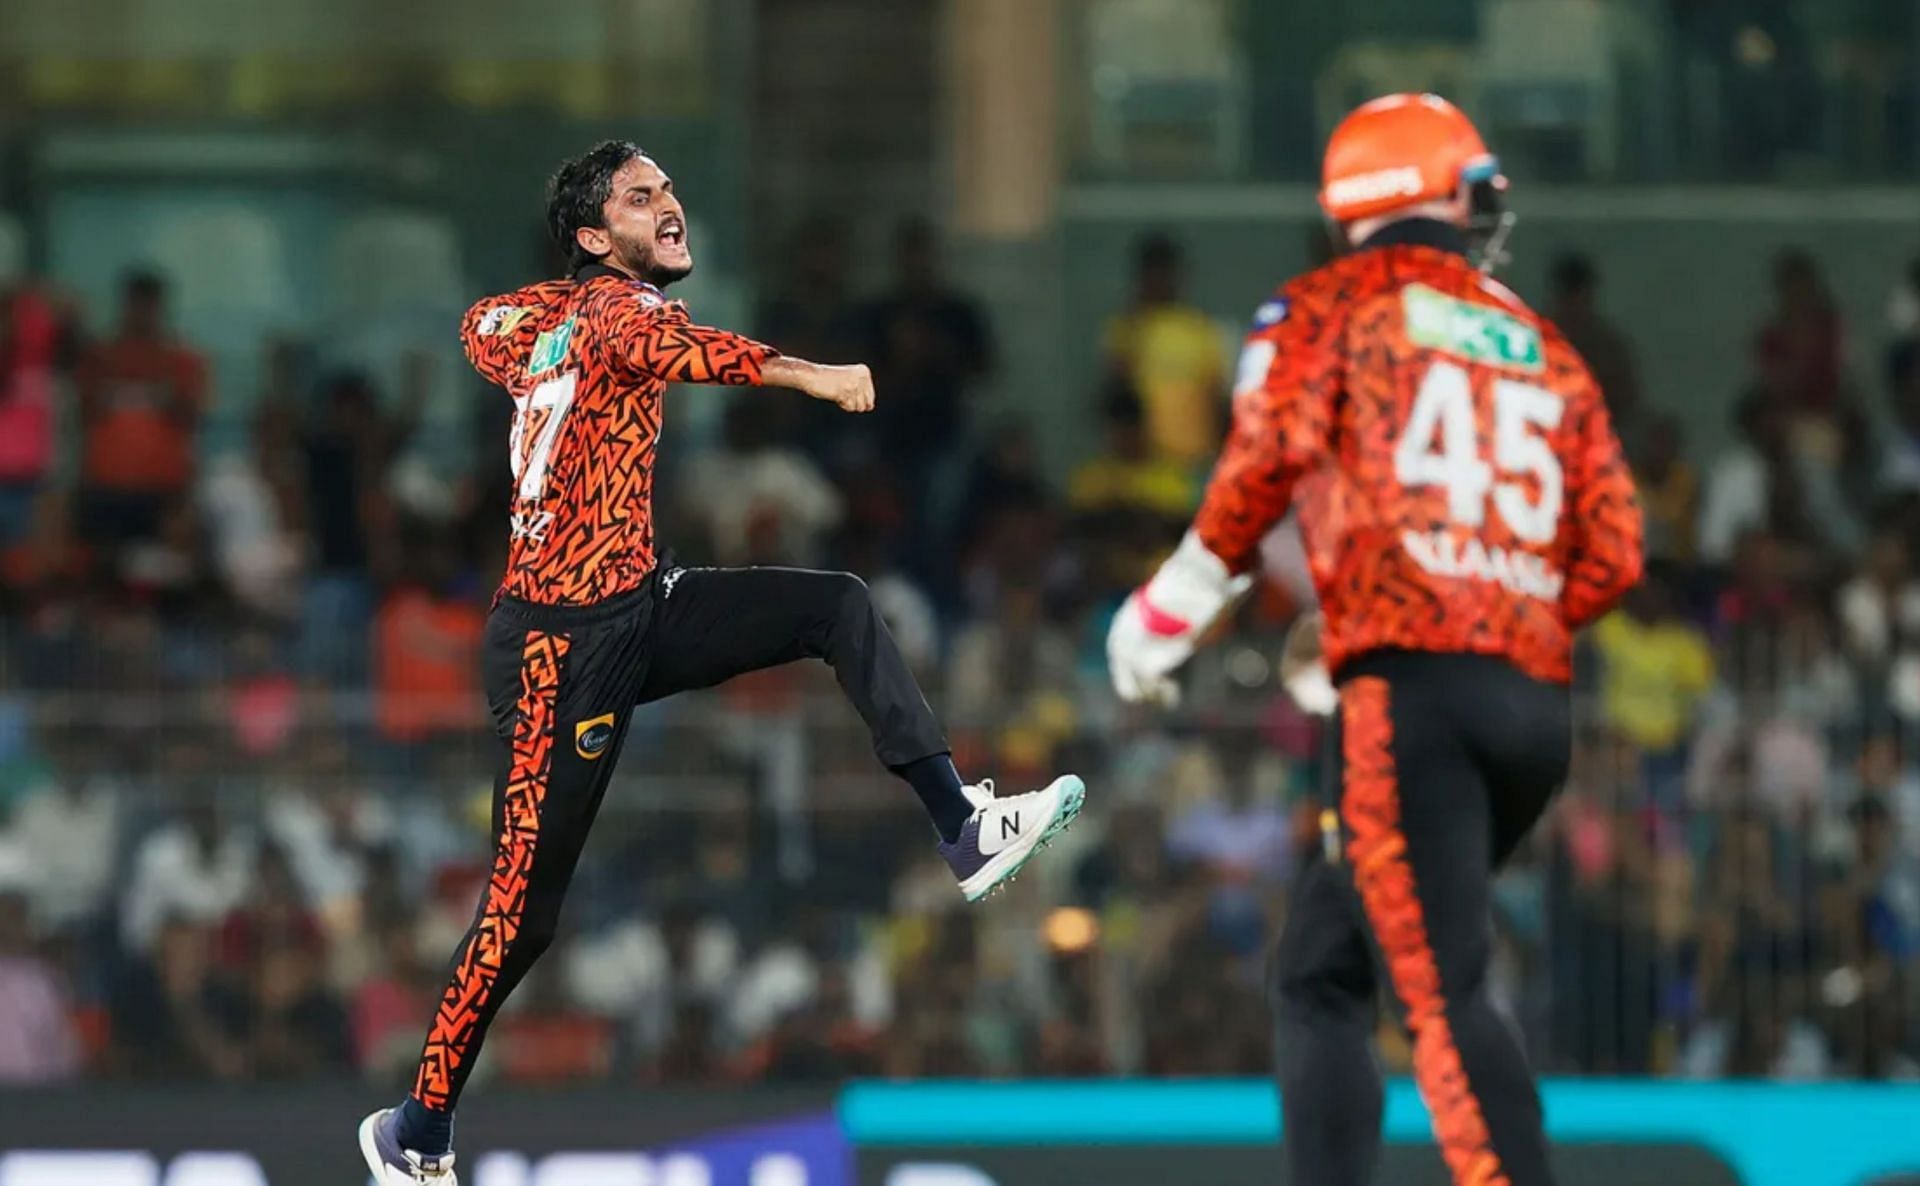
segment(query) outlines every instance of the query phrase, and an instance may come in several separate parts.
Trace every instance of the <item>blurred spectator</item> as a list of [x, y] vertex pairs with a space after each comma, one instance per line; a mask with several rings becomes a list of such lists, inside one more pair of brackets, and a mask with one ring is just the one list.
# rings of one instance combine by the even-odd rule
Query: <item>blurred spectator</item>
[[1602, 721], [1629, 743], [1648, 755], [1674, 755], [1686, 736], [1698, 707], [1714, 683], [1716, 665], [1705, 633], [1678, 614], [1666, 574], [1654, 569], [1626, 598], [1622, 607], [1595, 625], [1592, 639], [1599, 659]]
[[1103, 588], [1129, 588], [1143, 581], [1177, 541], [1198, 502], [1200, 492], [1193, 470], [1152, 452], [1140, 402], [1130, 391], [1114, 390], [1104, 410], [1105, 446], [1103, 452], [1081, 465], [1072, 476], [1068, 494], [1069, 507], [1076, 517], [1076, 531], [1086, 539], [1096, 582]]
[[107, 778], [82, 766], [88, 741], [76, 729], [56, 741], [55, 766], [49, 781], [28, 794], [15, 813], [9, 827], [0, 832], [0, 848], [9, 844], [26, 857], [32, 875], [24, 888], [38, 925], [58, 932], [101, 919], [110, 906], [110, 895], [118, 870], [122, 813], [119, 793]]
[[1710, 1021], [1696, 1033], [1682, 1065], [1692, 1076], [1740, 1076], [1815, 1077], [1824, 1071], [1828, 1057], [1822, 1041], [1806, 1022], [1810, 946], [1806, 914], [1775, 857], [1777, 841], [1766, 816], [1748, 808], [1729, 811], [1715, 843], [1702, 914], [1700, 996]]
[[1571, 251], [1556, 258], [1551, 267], [1552, 292], [1548, 314], [1586, 362], [1603, 395], [1615, 429], [1631, 458], [1638, 459], [1644, 445], [1645, 415], [1633, 347], [1613, 321], [1602, 314], [1598, 306], [1599, 274], [1590, 256]]
[[301, 711], [300, 690], [291, 673], [285, 669], [274, 638], [263, 629], [249, 629], [235, 635], [225, 659], [228, 669], [227, 718], [237, 750], [252, 758], [280, 752], [298, 725]]
[[1887, 311], [1887, 326], [1897, 343], [1920, 339], [1920, 256], [1909, 261], [1889, 296]]
[[248, 1068], [243, 1041], [246, 1003], [241, 993], [214, 979], [213, 936], [207, 925], [180, 917], [164, 917], [155, 925], [150, 957], [139, 958], [120, 970], [111, 988], [110, 1017], [115, 1041], [112, 1058], [118, 1068], [137, 1077], [168, 1080], [242, 1077]]
[[401, 918], [369, 920], [376, 929], [379, 960], [376, 972], [358, 987], [352, 1002], [350, 1026], [355, 1063], [366, 1076], [385, 1082], [395, 1080], [414, 1071], [421, 1047], [420, 1023], [434, 1008], [435, 976], [420, 957], [418, 944], [408, 922]]
[[1762, 529], [1794, 544], [1845, 555], [1857, 548], [1861, 531], [1839, 490], [1831, 458], [1822, 458], [1795, 434], [1792, 410], [1781, 391], [1764, 388], [1744, 398], [1739, 409], [1740, 440], [1720, 455], [1710, 470], [1703, 499], [1698, 542], [1701, 560], [1712, 565], [1728, 565], [1743, 534]]
[[1039, 591], [1030, 584], [1003, 585], [991, 612], [980, 615], [955, 638], [948, 664], [947, 708], [953, 719], [971, 724], [1003, 722], [1017, 715], [1028, 697], [1057, 692], [1070, 684], [1075, 659], [1073, 642], [1046, 619]]
[[0, 546], [0, 607], [20, 620], [46, 624], [71, 617], [78, 604], [84, 602], [90, 591], [90, 579], [96, 567], [96, 552], [81, 539], [74, 520], [72, 498], [65, 492], [50, 486], [39, 491], [23, 534], [9, 546]]
[[1920, 493], [1920, 335], [1896, 344], [1888, 354], [1888, 409], [1890, 426], [1879, 467], [1880, 485], [1884, 492], [1912, 496]]
[[1854, 780], [1859, 798], [1877, 800], [1887, 806], [1897, 833], [1896, 847], [1908, 853], [1920, 854], [1920, 768], [1909, 757], [1911, 746], [1904, 742], [1898, 730], [1872, 732], [1864, 742], [1857, 760]]
[[721, 1080], [724, 1072], [721, 1055], [715, 1043], [716, 1018], [713, 1006], [704, 1000], [682, 1000], [668, 1022], [666, 1043], [653, 1064], [651, 1079], [657, 1082], [676, 1086], [710, 1084]]
[[1920, 583], [1911, 572], [1907, 541], [1902, 532], [1886, 528], [1873, 539], [1860, 572], [1839, 590], [1836, 607], [1846, 649], [1857, 668], [1869, 710], [1888, 707], [1908, 721], [1920, 720]]
[[283, 931], [266, 939], [251, 961], [249, 979], [253, 994], [245, 1001], [243, 1026], [249, 1040], [250, 1074], [260, 1078], [294, 1079], [334, 1075], [351, 1067], [351, 1052], [346, 1011], [324, 984], [325, 956], [317, 940], [297, 938]]
[[81, 1068], [81, 1047], [71, 1021], [72, 1001], [57, 968], [34, 951], [26, 898], [20, 887], [0, 882], [0, 1084], [19, 1085], [44, 1084], [71, 1077]]
[[1218, 327], [1203, 311], [1183, 300], [1184, 264], [1180, 248], [1163, 232], [1141, 238], [1136, 248], [1134, 290], [1128, 309], [1109, 320], [1103, 336], [1109, 374], [1109, 390], [1116, 386], [1134, 393], [1144, 407], [1148, 442], [1155, 455], [1192, 469], [1211, 464], [1225, 431], [1226, 344]]
[[740, 1063], [741, 1074], [770, 1082], [831, 1082], [874, 1073], [879, 1065], [875, 1031], [856, 1016], [847, 972], [834, 965], [824, 970], [817, 992], [810, 1002], [783, 1015], [768, 1033], [745, 1052]]
[[1679, 565], [1692, 565], [1696, 551], [1696, 530], [1699, 514], [1699, 480], [1693, 466], [1685, 459], [1683, 433], [1678, 419], [1668, 414], [1648, 417], [1634, 463], [1634, 475], [1644, 515], [1647, 558]]
[[478, 685], [479, 648], [485, 629], [485, 610], [458, 585], [457, 560], [445, 536], [433, 533], [410, 550], [414, 572], [385, 593], [375, 621], [376, 715], [382, 737], [409, 746], [472, 728], [483, 700]]
[[1723, 676], [1739, 694], [1770, 697], [1777, 689], [1788, 647], [1786, 634], [1790, 625], [1813, 610], [1802, 585], [1795, 577], [1791, 550], [1777, 537], [1755, 529], [1739, 538], [1728, 580], [1721, 589], [1713, 607], [1712, 630]]
[[[696, 1007], [712, 1027], [718, 1005], [739, 969], [739, 940], [734, 928], [721, 918], [705, 917], [688, 903], [670, 904], [656, 924], [638, 916], [623, 917], [599, 928], [586, 930], [567, 952], [562, 973], [568, 996], [586, 1010], [626, 1021], [628, 1042], [644, 1053], [658, 1052], [676, 1039], [677, 1018]], [[710, 1056], [711, 1028], [699, 1045]], [[694, 1058], [694, 1049], [682, 1049], [676, 1057]]]
[[[287, 520], [288, 506], [296, 504], [298, 464], [296, 405], [276, 393], [291, 381], [285, 378], [274, 381], [255, 416], [250, 447], [225, 452], [208, 463], [197, 496], [208, 525], [212, 549], [227, 588], [242, 605], [281, 620], [291, 620], [298, 614], [300, 589], [297, 583], [306, 559], [300, 543]], [[267, 365], [273, 370], [290, 367], [284, 346], [272, 348]]]
[[1603, 747], [1582, 747], [1569, 786], [1549, 825], [1556, 850], [1548, 872], [1550, 1003], [1555, 1050], [1577, 1067], [1615, 1074], [1646, 1073], [1653, 1068], [1661, 941], [1654, 932], [1657, 860], [1639, 803], [1630, 795], [1607, 793], [1630, 757], [1613, 754]]
[[[614, 1028], [610, 1021], [576, 1006], [562, 991], [561, 978], [546, 968], [531, 975], [516, 994], [516, 1006], [499, 1017], [485, 1053], [504, 1079], [518, 1083], [536, 1084], [602, 1078], [612, 1069]], [[528, 997], [524, 1004], [517, 1002], [520, 995]]]
[[166, 624], [178, 625], [208, 618], [222, 605], [222, 592], [213, 568], [202, 523], [192, 500], [184, 497], [163, 505], [152, 535], [131, 541], [121, 549], [117, 574], [121, 587], [137, 601], [152, 607]]
[[78, 376], [83, 439], [82, 512], [89, 539], [106, 544], [123, 543], [156, 533], [167, 510], [188, 494], [194, 477], [196, 432], [209, 401], [207, 365], [198, 353], [172, 335], [167, 323], [166, 282], [151, 272], [135, 272], [125, 279], [120, 323], [114, 335], [95, 346], [82, 363]]
[[216, 935], [216, 962], [229, 969], [244, 971], [260, 966], [269, 950], [285, 946], [318, 947], [322, 941], [320, 926], [304, 900], [285, 853], [271, 844], [260, 846], [248, 896], [227, 913]]
[[1002, 528], [1007, 519], [1046, 510], [1051, 504], [1051, 493], [1042, 473], [1032, 435], [1025, 424], [1010, 423], [1002, 425], [988, 435], [986, 445], [973, 463], [965, 483], [956, 535], [961, 551], [971, 551]]
[[[148, 834], [133, 851], [130, 877], [120, 909], [121, 929], [126, 945], [137, 952], [150, 950], [163, 921], [171, 917], [200, 930], [218, 923], [250, 894], [255, 869], [254, 842], [250, 832], [232, 826], [206, 789], [187, 792], [194, 797], [181, 804], [175, 817]], [[189, 762], [199, 762], [197, 753]]]
[[38, 493], [51, 474], [57, 458], [58, 400], [62, 372], [70, 368], [78, 339], [71, 314], [53, 294], [35, 285], [23, 285], [10, 292], [0, 287], [0, 548], [4, 548], [27, 529]]
[[846, 569], [860, 575], [867, 582], [873, 602], [911, 668], [930, 682], [941, 654], [941, 627], [938, 608], [924, 588], [894, 562], [878, 532], [859, 532], [844, 545], [842, 559]]
[[1837, 1014], [1829, 1027], [1836, 1037], [1847, 1074], [1912, 1080], [1920, 1071], [1908, 1023], [1912, 1008], [1909, 1000], [1914, 958], [1920, 951], [1920, 854], [1904, 843], [1889, 803], [1871, 794], [1854, 803], [1847, 814], [1854, 840], [1852, 859], [1844, 867], [1836, 903], [1843, 916], [1834, 920], [1844, 963], [1823, 977], [1824, 1000]]
[[1283, 760], [1269, 754], [1257, 761], [1244, 742], [1229, 755], [1237, 768], [1232, 774], [1213, 770], [1202, 793], [1179, 805], [1170, 820], [1165, 842], [1170, 856], [1202, 866], [1217, 883], [1283, 884], [1294, 857], [1292, 823], [1284, 803], [1286, 773]]
[[735, 398], [726, 408], [721, 446], [695, 458], [687, 466], [683, 480], [683, 499], [708, 535], [708, 553], [717, 564], [732, 566], [751, 564], [818, 565], [824, 536], [838, 526], [846, 511], [840, 494], [807, 456], [773, 434], [764, 400]]
[[1104, 410], [1105, 450], [1076, 469], [1068, 489], [1071, 509], [1083, 514], [1123, 514], [1164, 520], [1185, 519], [1198, 503], [1199, 489], [1191, 473], [1153, 454], [1146, 433], [1145, 419], [1139, 400], [1130, 392], [1118, 391], [1109, 398]]
[[[330, 933], [356, 930], [382, 909], [398, 906], [403, 895], [398, 887], [381, 880], [393, 876], [391, 844], [398, 826], [396, 804], [369, 789], [370, 773], [345, 739], [329, 731], [311, 730], [290, 754], [298, 767], [297, 780], [281, 784], [265, 801], [262, 823], [264, 835], [283, 850], [299, 884], [302, 899], [317, 912]], [[416, 847], [426, 842], [419, 829], [408, 837]]]
[[378, 546], [393, 522], [385, 484], [397, 430], [384, 416], [370, 378], [357, 372], [341, 372], [328, 379], [320, 392], [320, 402], [300, 436], [298, 448], [306, 477], [299, 518], [310, 541], [312, 575], [307, 587], [303, 617], [303, 653], [308, 671], [340, 681], [354, 681], [366, 671], [368, 626], [372, 617], [373, 586], [368, 572], [388, 558]]
[[968, 396], [994, 365], [994, 348], [989, 320], [979, 301], [953, 287], [943, 273], [934, 228], [924, 220], [910, 219], [895, 229], [892, 287], [865, 307], [861, 315], [876, 390], [883, 393], [872, 415], [883, 457], [905, 480], [902, 492], [910, 505], [921, 505], [941, 465], [964, 440], [969, 426]]
[[830, 364], [862, 363], [862, 342], [856, 311], [849, 300], [847, 229], [843, 221], [829, 214], [808, 219], [794, 229], [782, 255], [786, 266], [775, 294], [761, 305], [755, 319], [755, 336], [788, 354]]
[[1756, 337], [1755, 356], [1760, 373], [1768, 379], [1768, 388], [1779, 392], [1792, 412], [1830, 416], [1836, 412], [1842, 395], [1844, 337], [1842, 323], [1826, 283], [1812, 254], [1792, 247], [1781, 251], [1773, 259], [1772, 277], [1775, 305]]

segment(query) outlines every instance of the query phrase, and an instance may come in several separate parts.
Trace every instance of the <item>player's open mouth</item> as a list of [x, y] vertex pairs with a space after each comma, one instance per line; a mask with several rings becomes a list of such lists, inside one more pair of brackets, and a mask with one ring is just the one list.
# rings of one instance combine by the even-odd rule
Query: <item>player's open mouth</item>
[[657, 234], [657, 241], [664, 246], [680, 246], [684, 244], [685, 238], [685, 228], [677, 219], [670, 219], [663, 222]]

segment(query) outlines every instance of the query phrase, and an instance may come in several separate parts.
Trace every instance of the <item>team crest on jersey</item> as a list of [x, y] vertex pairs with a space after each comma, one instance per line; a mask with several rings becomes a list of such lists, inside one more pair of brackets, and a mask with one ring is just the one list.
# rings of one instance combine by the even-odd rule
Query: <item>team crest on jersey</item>
[[535, 311], [530, 308], [507, 305], [500, 305], [489, 309], [482, 317], [474, 332], [479, 336], [504, 336], [511, 333]]
[[536, 339], [529, 363], [528, 376], [536, 376], [559, 365], [567, 355], [576, 319], [571, 317], [555, 328], [542, 332]]
[[1283, 298], [1275, 298], [1260, 305], [1255, 311], [1253, 322], [1255, 329], [1266, 328], [1284, 321], [1290, 312], [1289, 302]]
[[1424, 285], [1411, 283], [1402, 290], [1402, 304], [1406, 334], [1413, 344], [1478, 363], [1537, 372], [1545, 367], [1541, 337], [1536, 327], [1499, 309], [1456, 298]]
[[637, 298], [643, 307], [650, 308], [658, 307], [665, 303], [665, 298], [658, 290], [649, 285], [642, 285], [636, 293]]

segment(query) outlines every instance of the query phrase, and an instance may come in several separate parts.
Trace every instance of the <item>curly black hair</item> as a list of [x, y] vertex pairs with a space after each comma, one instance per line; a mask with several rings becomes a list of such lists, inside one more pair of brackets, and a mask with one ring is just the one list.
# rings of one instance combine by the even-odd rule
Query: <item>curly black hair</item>
[[576, 231], [582, 227], [604, 227], [604, 207], [611, 195], [613, 175], [629, 162], [647, 154], [632, 141], [607, 140], [597, 145], [581, 156], [564, 162], [555, 173], [548, 186], [547, 225], [554, 242], [567, 257], [569, 273], [601, 259], [587, 251], [577, 242]]

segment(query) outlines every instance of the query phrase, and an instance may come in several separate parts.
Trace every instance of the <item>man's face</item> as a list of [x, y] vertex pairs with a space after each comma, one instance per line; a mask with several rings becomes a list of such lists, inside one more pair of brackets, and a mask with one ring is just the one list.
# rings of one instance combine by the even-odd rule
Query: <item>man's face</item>
[[604, 227], [579, 229], [577, 236], [579, 243], [614, 267], [662, 288], [688, 275], [693, 267], [682, 208], [673, 191], [672, 180], [649, 158], [640, 155], [624, 165], [613, 175], [610, 196], [602, 209]]

